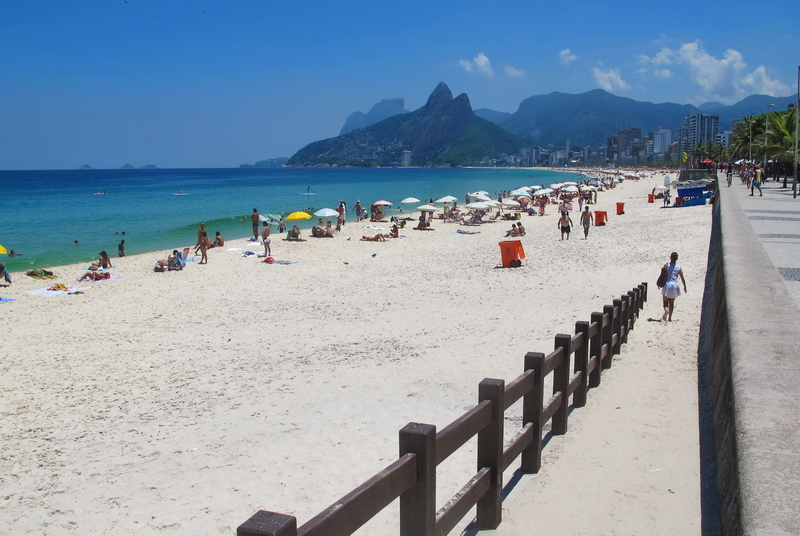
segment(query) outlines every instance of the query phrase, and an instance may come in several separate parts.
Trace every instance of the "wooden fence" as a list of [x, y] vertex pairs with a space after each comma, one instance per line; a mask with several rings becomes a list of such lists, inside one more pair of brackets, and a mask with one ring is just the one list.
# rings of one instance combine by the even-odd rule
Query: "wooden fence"
[[[591, 321], [576, 321], [575, 335], [561, 334], [555, 336], [555, 350], [548, 354], [530, 352], [525, 355], [525, 372], [507, 384], [500, 379], [484, 379], [479, 385], [479, 404], [437, 433], [435, 425], [410, 423], [399, 431], [400, 458], [300, 527], [293, 516], [261, 510], [237, 528], [237, 536], [349, 536], [396, 499], [400, 498], [400, 536], [442, 536], [448, 534], [473, 507], [477, 505], [476, 525], [483, 529], [494, 529], [501, 523], [502, 473], [521, 455], [520, 472], [537, 473], [541, 466], [544, 427], [551, 420], [551, 434], [560, 435], [567, 433], [570, 395], [574, 407], [584, 407], [588, 389], [600, 386], [602, 369], [610, 369], [614, 355], [619, 354], [647, 299], [647, 283], [643, 283], [591, 315]], [[435, 505], [436, 467], [476, 435], [478, 439], [477, 458], [479, 470], [459, 492], [437, 511]], [[503, 446], [505, 411], [522, 398], [522, 427], [507, 445]], [[544, 379], [553, 372], [552, 395], [545, 402]]]

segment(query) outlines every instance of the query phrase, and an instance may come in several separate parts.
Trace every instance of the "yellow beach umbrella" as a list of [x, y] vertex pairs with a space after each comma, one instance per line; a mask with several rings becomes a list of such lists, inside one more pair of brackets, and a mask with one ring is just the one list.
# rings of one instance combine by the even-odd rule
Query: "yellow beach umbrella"
[[310, 219], [313, 217], [309, 214], [305, 212], [301, 211], [297, 211], [290, 214], [286, 217], [286, 220], [291, 221]]
[[0, 246], [0, 254], [6, 254], [8, 253], [6, 249], [6, 248], [1, 245]]

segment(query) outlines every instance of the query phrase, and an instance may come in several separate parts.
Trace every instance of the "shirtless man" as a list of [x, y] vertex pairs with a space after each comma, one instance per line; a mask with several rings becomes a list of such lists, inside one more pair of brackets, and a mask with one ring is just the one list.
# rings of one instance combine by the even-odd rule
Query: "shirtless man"
[[214, 243], [211, 245], [214, 247], [223, 247], [225, 242], [223, 237], [219, 231], [216, 232], [216, 237]]
[[252, 226], [253, 230], [254, 240], [258, 240], [258, 230], [259, 216], [258, 212], [256, 208], [254, 208], [251, 217]]
[[574, 224], [568, 214], [562, 214], [559, 219], [557, 224], [560, 228], [561, 232], [561, 240], [564, 240], [565, 233], [568, 241], [571, 227]]
[[593, 222], [593, 215], [589, 209], [588, 204], [584, 210], [581, 214], [581, 223], [583, 227], [584, 236], [584, 240], [588, 239], [588, 235], [590, 227]]
[[265, 255], [270, 257], [271, 253], [271, 240], [270, 236], [271, 230], [267, 221], [263, 221], [262, 237], [263, 243], [265, 250]]

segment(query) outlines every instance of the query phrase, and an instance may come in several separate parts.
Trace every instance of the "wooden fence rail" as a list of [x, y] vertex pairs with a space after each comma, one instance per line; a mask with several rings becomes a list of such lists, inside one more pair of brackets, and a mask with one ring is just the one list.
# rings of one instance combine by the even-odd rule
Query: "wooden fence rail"
[[[647, 283], [643, 283], [591, 315], [591, 321], [576, 321], [575, 335], [559, 334], [555, 337], [554, 351], [548, 354], [529, 352], [524, 357], [524, 373], [507, 384], [500, 379], [484, 379], [479, 385], [479, 403], [439, 432], [431, 424], [409, 423], [399, 432], [399, 459], [300, 527], [293, 516], [261, 510], [237, 528], [237, 536], [349, 536], [396, 499], [400, 499], [400, 536], [443, 536], [449, 533], [472, 508], [477, 505], [476, 525], [483, 529], [494, 529], [500, 524], [502, 513], [502, 474], [521, 455], [520, 471], [524, 473], [537, 473], [541, 467], [544, 427], [550, 421], [553, 436], [567, 433], [570, 396], [574, 408], [585, 406], [588, 389], [600, 386], [602, 370], [611, 368], [613, 356], [619, 354], [647, 299]], [[436, 510], [436, 467], [476, 435], [478, 439], [477, 459], [479, 470], [440, 510]], [[522, 398], [522, 426], [507, 445], [503, 445], [505, 411]], [[545, 401], [544, 379], [553, 373], [552, 395]]]

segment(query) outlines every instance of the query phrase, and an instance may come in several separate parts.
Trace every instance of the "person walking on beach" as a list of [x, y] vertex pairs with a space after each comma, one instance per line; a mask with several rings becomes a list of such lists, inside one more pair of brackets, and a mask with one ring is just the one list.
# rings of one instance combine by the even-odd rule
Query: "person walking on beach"
[[584, 210], [581, 214], [581, 223], [583, 228], [584, 236], [584, 240], [588, 239], [589, 230], [593, 221], [593, 216], [590, 210], [588, 204]]
[[683, 293], [687, 292], [686, 284], [681, 266], [677, 265], [678, 256], [678, 252], [672, 252], [670, 256], [670, 261], [663, 266], [666, 268], [667, 274], [665, 286], [660, 290], [663, 298], [663, 305], [664, 311], [661, 320], [663, 321], [667, 320], [671, 322], [674, 308], [674, 302], [677, 297], [681, 295], [680, 286], [678, 282], [679, 277], [683, 285]]
[[251, 217], [252, 226], [253, 230], [254, 241], [257, 241], [259, 236], [259, 231], [258, 226], [260, 218], [259, 214], [256, 208], [254, 208]]
[[271, 253], [271, 240], [270, 236], [271, 230], [267, 221], [263, 221], [262, 237], [263, 243], [265, 250], [265, 255], [270, 257]]
[[283, 233], [286, 232], [286, 225], [283, 216], [281, 216], [279, 222], [279, 233]]
[[120, 257], [124, 257], [125, 255], [125, 245], [124, 247], [125, 240], [121, 240], [120, 244], [118, 246], [118, 256]]
[[557, 224], [560, 228], [561, 232], [561, 240], [564, 240], [565, 233], [568, 241], [569, 239], [570, 231], [573, 224], [571, 219], [568, 214], [562, 212]]

